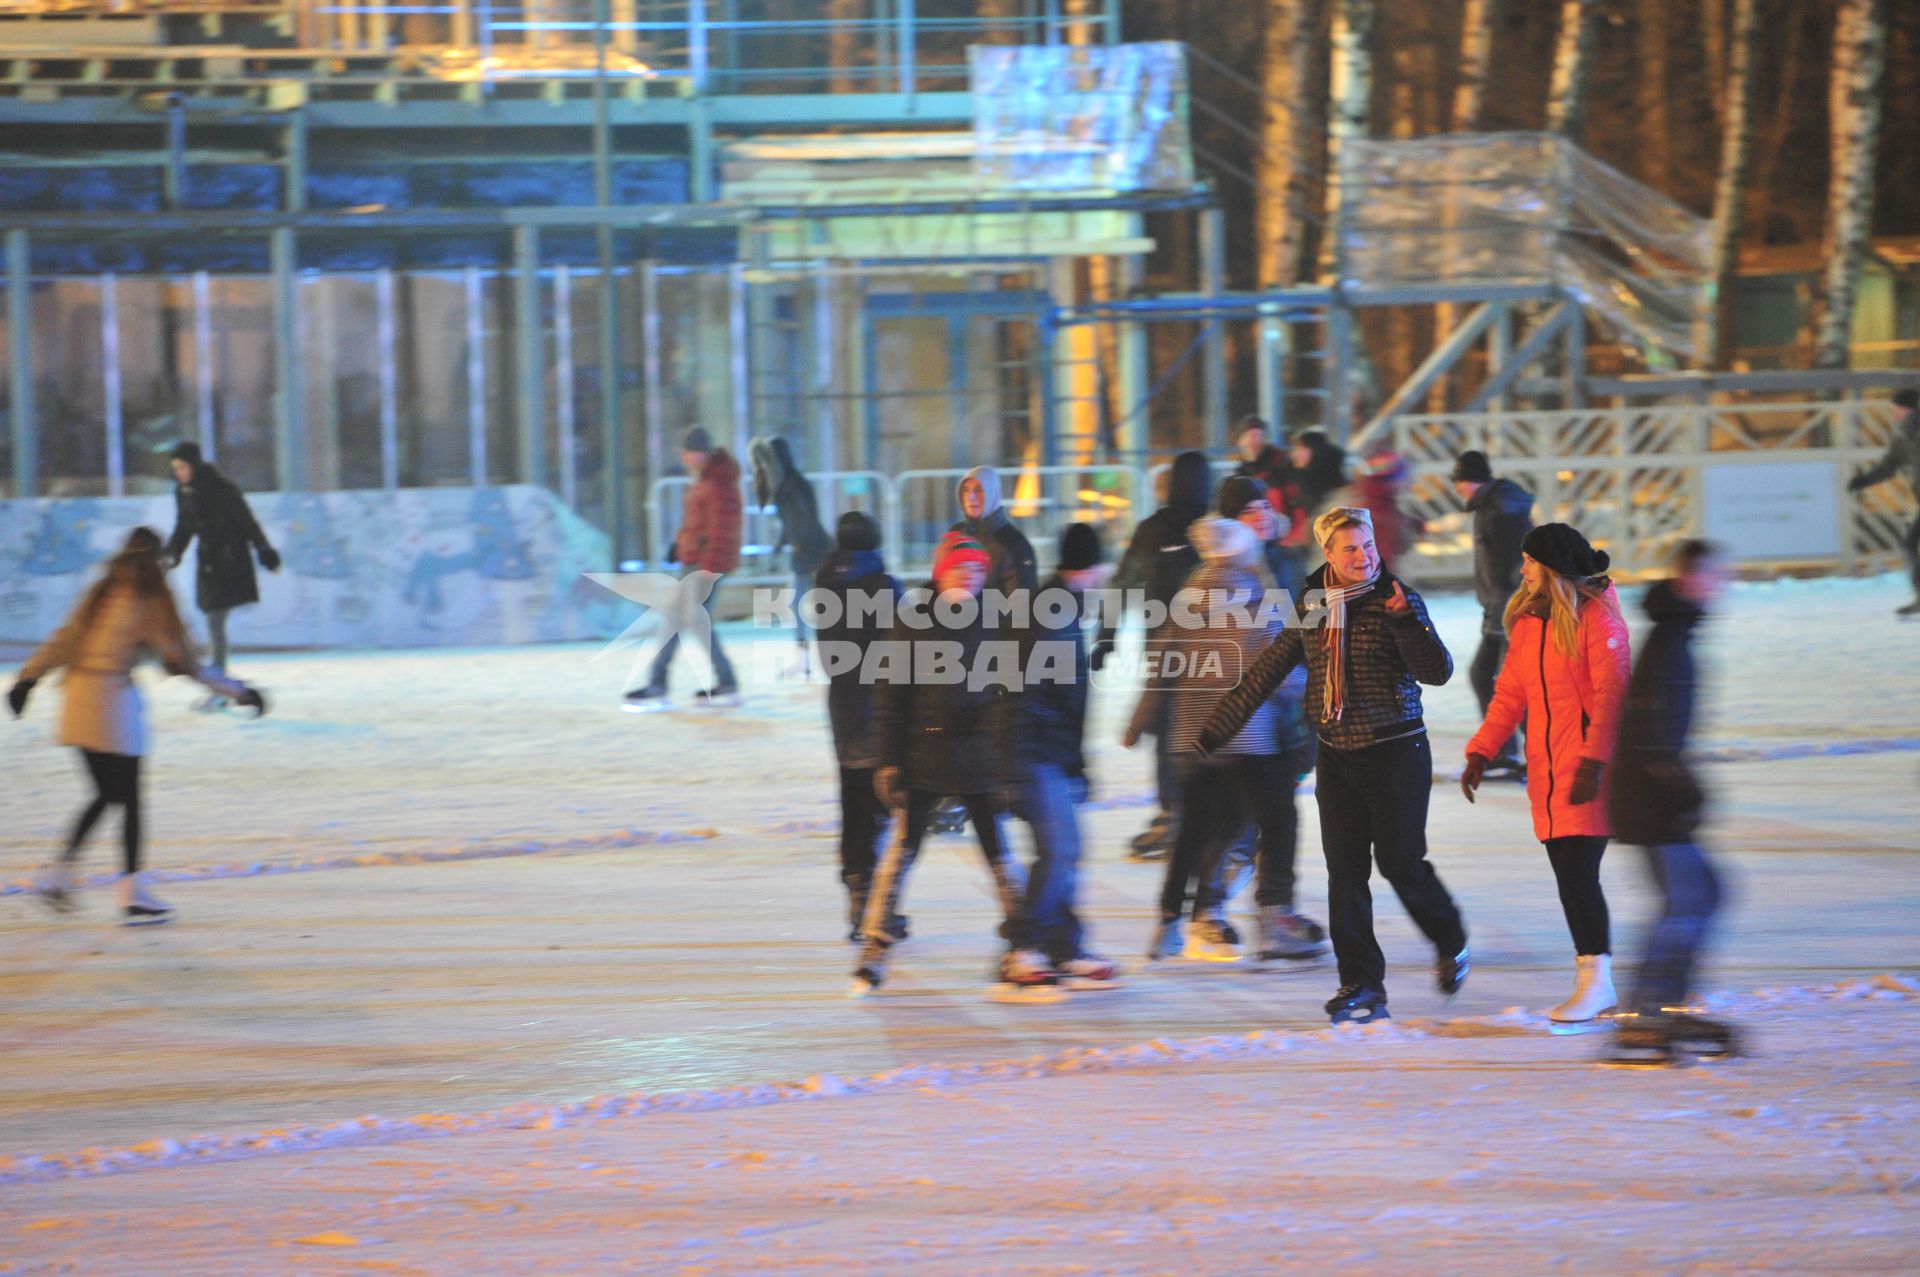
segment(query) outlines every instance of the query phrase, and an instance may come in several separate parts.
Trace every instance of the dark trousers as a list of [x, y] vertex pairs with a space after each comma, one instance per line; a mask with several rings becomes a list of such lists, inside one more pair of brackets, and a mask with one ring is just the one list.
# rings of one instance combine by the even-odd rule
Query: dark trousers
[[886, 829], [887, 811], [875, 793], [874, 780], [877, 769], [840, 767], [840, 799], [842, 823], [839, 845], [840, 878], [852, 890], [857, 884], [862, 900], [875, 867], [879, 842]]
[[1722, 898], [1721, 882], [1701, 847], [1693, 842], [1644, 847], [1648, 868], [1663, 897], [1662, 912], [1650, 931], [1629, 1004], [1640, 1014], [1656, 1014], [1663, 1008], [1683, 1005], [1689, 992], [1700, 952]]
[[67, 864], [76, 861], [85, 840], [109, 806], [121, 806], [123, 813], [123, 872], [131, 874], [139, 871], [141, 858], [142, 818], [139, 776], [140, 757], [81, 749], [80, 753], [94, 785], [97, 796], [81, 811], [61, 858]]
[[1458, 908], [1428, 861], [1425, 828], [1432, 784], [1432, 761], [1430, 743], [1424, 735], [1360, 750], [1339, 750], [1320, 744], [1316, 792], [1329, 877], [1329, 926], [1342, 984], [1384, 989], [1385, 962], [1374, 933], [1370, 875], [1375, 861], [1417, 926], [1441, 953], [1453, 955], [1466, 945], [1466, 934]]
[[1607, 837], [1567, 836], [1548, 840], [1545, 844], [1556, 879], [1565, 917], [1578, 955], [1610, 954], [1610, 918], [1600, 879], [1601, 860], [1608, 843]]
[[[1478, 702], [1483, 720], [1491, 702], [1498, 676], [1503, 666], [1509, 643], [1504, 633], [1483, 632], [1480, 643], [1469, 667], [1469, 680]], [[1521, 755], [1523, 733], [1517, 731], [1503, 747], [1500, 762], [1517, 762]]]
[[[893, 834], [877, 864], [861, 927], [869, 945], [884, 949], [891, 942], [886, 924], [898, 914], [907, 876], [916, 862], [934, 808], [942, 796], [915, 790], [908, 793], [904, 813], [898, 813]], [[992, 878], [1005, 923], [1003, 931], [1010, 935], [1021, 913], [1025, 877], [1010, 856], [1001, 833], [1002, 804], [997, 795], [981, 794], [960, 797], [973, 825]]]
[[1920, 597], [1920, 516], [1916, 516], [1904, 535], [1902, 543], [1908, 564], [1910, 576], [1917, 597]]
[[1196, 921], [1221, 902], [1220, 860], [1228, 847], [1251, 819], [1258, 831], [1256, 904], [1293, 907], [1298, 823], [1294, 800], [1296, 781], [1293, 754], [1280, 753], [1260, 755], [1220, 755], [1191, 765], [1181, 794], [1183, 817], [1163, 879], [1160, 906], [1162, 919], [1176, 918], [1184, 911], [1189, 883], [1197, 877], [1193, 914]]
[[211, 664], [224, 670], [228, 663], [230, 650], [227, 632], [227, 623], [231, 609], [215, 609], [205, 612], [209, 638], [209, 660]]

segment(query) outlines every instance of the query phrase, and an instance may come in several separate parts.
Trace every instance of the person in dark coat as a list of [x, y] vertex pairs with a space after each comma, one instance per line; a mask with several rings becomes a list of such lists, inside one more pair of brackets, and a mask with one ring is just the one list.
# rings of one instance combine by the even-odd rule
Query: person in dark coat
[[[1018, 696], [1001, 684], [970, 677], [982, 664], [985, 644], [1006, 643], [1017, 652], [1020, 643], [989, 625], [980, 600], [993, 562], [987, 548], [963, 532], [946, 535], [935, 557], [933, 582], [908, 596], [886, 642], [891, 668], [875, 687], [876, 794], [895, 815], [894, 832], [876, 868], [861, 926], [864, 941], [848, 993], [860, 998], [879, 988], [886, 978], [890, 948], [901, 938], [889, 929], [937, 803], [946, 796], [958, 797], [972, 822], [994, 881], [1009, 935], [1020, 912], [1024, 881], [1002, 836], [1001, 817], [1016, 771], [1014, 740]], [[961, 676], [932, 675], [936, 664]]]
[[[1896, 392], [1891, 401], [1901, 411], [1884, 454], [1875, 464], [1851, 478], [1848, 483], [1848, 492], [1858, 492], [1899, 475], [1905, 477], [1913, 493], [1920, 496], [1920, 390], [1909, 388]], [[1900, 616], [1920, 615], [1920, 513], [1917, 513], [1901, 540], [1916, 598], [1896, 610]]]
[[183, 441], [174, 450], [169, 464], [176, 480], [176, 525], [162, 552], [161, 562], [168, 570], [177, 565], [196, 536], [200, 542], [196, 575], [196, 603], [207, 619], [211, 665], [224, 670], [229, 662], [229, 647], [226, 626], [231, 609], [259, 601], [253, 556], [270, 572], [278, 572], [282, 560], [257, 523], [242, 492], [203, 457], [198, 444]]
[[[839, 771], [842, 826], [839, 846], [840, 876], [848, 897], [849, 939], [857, 942], [879, 844], [888, 816], [873, 786], [879, 758], [874, 725], [874, 687], [866, 676], [865, 660], [871, 646], [887, 635], [901, 590], [898, 581], [886, 571], [880, 548], [880, 529], [871, 517], [861, 512], [847, 512], [837, 521], [835, 549], [818, 568], [813, 586], [836, 597], [839, 607], [818, 631], [823, 667], [829, 678], [827, 709]], [[905, 919], [895, 918], [890, 931], [903, 932]]]
[[1254, 479], [1265, 487], [1269, 504], [1282, 523], [1277, 541], [1297, 557], [1303, 558], [1310, 538], [1310, 515], [1301, 503], [1298, 480], [1290, 450], [1284, 444], [1274, 445], [1266, 421], [1257, 416], [1248, 416], [1242, 420], [1236, 440], [1236, 454], [1239, 460], [1232, 476]]
[[1295, 436], [1290, 451], [1293, 464], [1295, 498], [1311, 520], [1317, 517], [1338, 491], [1347, 485], [1345, 450], [1320, 430], [1306, 430]]
[[1694, 713], [1698, 678], [1691, 637], [1726, 583], [1723, 555], [1710, 543], [1689, 540], [1678, 549], [1675, 577], [1650, 587], [1643, 606], [1653, 623], [1629, 679], [1611, 771], [1610, 816], [1617, 839], [1644, 848], [1647, 864], [1662, 897], [1662, 912], [1650, 932], [1613, 1048], [1614, 1063], [1663, 1064], [1678, 1051], [1720, 1056], [1736, 1049], [1736, 1034], [1727, 1026], [1674, 1010], [1685, 1005], [1701, 951], [1722, 894], [1719, 878], [1697, 838], [1706, 796], [1684, 757]]
[[[1471, 519], [1476, 595], [1483, 612], [1480, 643], [1469, 667], [1469, 680], [1485, 719], [1509, 645], [1504, 619], [1507, 605], [1521, 584], [1522, 544], [1533, 526], [1531, 516], [1533, 497], [1512, 480], [1494, 478], [1486, 454], [1471, 449], [1458, 456], [1452, 474], [1453, 484]], [[1485, 779], [1525, 779], [1525, 767], [1521, 751], [1523, 736], [1518, 731], [1484, 770]]]
[[[1201, 564], [1187, 532], [1192, 524], [1207, 515], [1213, 474], [1206, 454], [1195, 450], [1177, 454], [1168, 471], [1165, 504], [1137, 525], [1109, 586], [1112, 591], [1141, 591], [1148, 604], [1163, 612], [1191, 573]], [[1132, 840], [1131, 855], [1138, 860], [1164, 857], [1177, 835], [1181, 782], [1178, 759], [1168, 743], [1161, 716], [1166, 708], [1161, 700], [1143, 730], [1155, 737], [1156, 792], [1158, 811], [1148, 828]], [[1090, 660], [1092, 670], [1100, 670], [1115, 647], [1120, 616], [1104, 617]]]
[[[834, 549], [835, 542], [820, 522], [816, 495], [811, 483], [794, 463], [790, 446], [783, 437], [753, 440], [748, 447], [757, 503], [763, 509], [773, 507], [779, 520], [778, 545], [787, 548], [797, 596], [804, 594], [821, 564]], [[796, 611], [795, 641], [803, 646], [807, 638], [806, 626]]]

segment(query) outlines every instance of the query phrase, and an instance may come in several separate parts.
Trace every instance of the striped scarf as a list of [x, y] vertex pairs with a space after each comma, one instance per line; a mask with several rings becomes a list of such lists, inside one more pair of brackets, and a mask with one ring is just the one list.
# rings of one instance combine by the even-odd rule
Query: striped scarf
[[1323, 601], [1328, 613], [1323, 624], [1323, 641], [1327, 655], [1327, 667], [1323, 696], [1322, 723], [1339, 722], [1344, 712], [1346, 673], [1346, 634], [1345, 616], [1347, 602], [1365, 595], [1375, 587], [1379, 578], [1377, 573], [1361, 583], [1325, 589]]

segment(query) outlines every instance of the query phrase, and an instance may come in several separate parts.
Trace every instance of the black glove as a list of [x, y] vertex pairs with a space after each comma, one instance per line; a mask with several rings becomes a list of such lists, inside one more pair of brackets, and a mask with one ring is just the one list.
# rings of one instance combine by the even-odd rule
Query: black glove
[[37, 680], [23, 678], [16, 681], [8, 693], [7, 700], [13, 716], [18, 719], [23, 713]]
[[1847, 484], [1847, 490], [1850, 492], [1857, 492], [1869, 486], [1865, 481], [1865, 474], [1856, 474], [1850, 478]]
[[1572, 805], [1578, 806], [1594, 801], [1598, 796], [1605, 767], [1601, 760], [1590, 758], [1583, 758], [1579, 761], [1567, 801]]
[[1115, 640], [1109, 637], [1101, 636], [1092, 646], [1090, 654], [1090, 667], [1093, 672], [1101, 671], [1109, 656], [1115, 649], [1116, 645]]
[[1475, 793], [1482, 781], [1483, 774], [1490, 760], [1484, 756], [1477, 753], [1473, 753], [1468, 756], [1461, 780], [1461, 787], [1464, 795], [1470, 803], [1475, 802]]
[[262, 545], [258, 552], [259, 563], [270, 572], [277, 572], [281, 565], [281, 558], [277, 551], [270, 545]]
[[267, 711], [267, 703], [263, 694], [259, 689], [251, 687], [245, 687], [241, 694], [234, 699], [236, 705], [253, 709], [255, 718], [263, 716]]

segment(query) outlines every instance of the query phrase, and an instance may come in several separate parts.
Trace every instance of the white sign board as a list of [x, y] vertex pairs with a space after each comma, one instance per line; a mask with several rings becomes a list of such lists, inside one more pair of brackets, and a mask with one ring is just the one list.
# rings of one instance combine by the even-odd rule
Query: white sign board
[[1702, 467], [1704, 535], [1726, 546], [1737, 560], [1831, 559], [1841, 556], [1843, 543], [1836, 462], [1753, 463], [1708, 464]]

